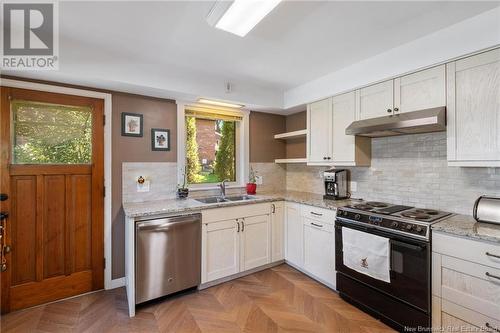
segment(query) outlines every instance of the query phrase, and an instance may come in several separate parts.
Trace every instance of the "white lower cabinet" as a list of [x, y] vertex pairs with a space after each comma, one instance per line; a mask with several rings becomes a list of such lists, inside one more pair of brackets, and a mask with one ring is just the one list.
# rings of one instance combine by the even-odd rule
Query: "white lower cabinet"
[[282, 260], [285, 258], [285, 241], [284, 243], [285, 235], [285, 202], [276, 202], [271, 204], [271, 233], [272, 239], [271, 244], [272, 248], [271, 257], [271, 261], [274, 262]]
[[335, 270], [335, 256], [333, 224], [328, 224], [306, 218], [304, 218], [304, 269], [320, 280], [324, 283], [334, 288], [336, 279]]
[[500, 246], [496, 244], [472, 240], [439, 233], [433, 233], [433, 277], [432, 281], [433, 307], [433, 328], [448, 331], [460, 329], [461, 327], [478, 328], [493, 332], [500, 329], [500, 258]]
[[223, 278], [261, 266], [271, 263], [271, 245], [272, 241], [271, 230], [271, 205], [267, 203], [206, 210], [202, 212], [202, 284]]
[[240, 266], [240, 271], [245, 271], [270, 263], [271, 259], [270, 219], [270, 215], [261, 215], [239, 219], [241, 224], [240, 239], [240, 257], [241, 261]]
[[285, 230], [286, 238], [285, 242], [286, 244], [285, 259], [292, 264], [300, 268], [303, 267], [304, 259], [303, 251], [304, 237], [304, 228], [301, 219], [300, 204], [290, 203], [287, 202], [285, 206], [285, 214], [286, 226]]
[[203, 224], [202, 231], [202, 241], [203, 245], [202, 258], [202, 282], [207, 282], [238, 273], [240, 269], [239, 233], [237, 229], [236, 219]]

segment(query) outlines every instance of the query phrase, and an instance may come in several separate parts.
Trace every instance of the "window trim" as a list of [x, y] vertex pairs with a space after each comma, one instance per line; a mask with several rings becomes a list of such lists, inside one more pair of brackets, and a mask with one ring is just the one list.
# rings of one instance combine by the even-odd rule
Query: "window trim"
[[[227, 183], [227, 188], [245, 188], [249, 174], [249, 119], [250, 111], [242, 109], [237, 110], [243, 114], [243, 119], [236, 124], [236, 181]], [[186, 144], [185, 129], [185, 111], [192, 103], [180, 101], [176, 101], [177, 107], [177, 181], [178, 185], [183, 184], [183, 171], [186, 163], [185, 158], [186, 158], [185, 149]], [[215, 190], [219, 188], [217, 183], [203, 184], [188, 184], [188, 188], [192, 191]]]

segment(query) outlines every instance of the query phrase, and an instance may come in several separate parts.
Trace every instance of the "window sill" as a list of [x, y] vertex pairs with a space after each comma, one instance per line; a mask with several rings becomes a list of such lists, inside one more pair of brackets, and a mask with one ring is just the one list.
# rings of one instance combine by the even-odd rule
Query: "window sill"
[[[199, 191], [205, 191], [216, 190], [220, 190], [220, 187], [218, 186], [209, 186], [197, 187], [199, 186], [191, 187], [190, 185], [189, 190], [190, 191], [194, 192]], [[244, 185], [228, 185], [227, 184], [226, 189], [242, 189], [247, 187]]]

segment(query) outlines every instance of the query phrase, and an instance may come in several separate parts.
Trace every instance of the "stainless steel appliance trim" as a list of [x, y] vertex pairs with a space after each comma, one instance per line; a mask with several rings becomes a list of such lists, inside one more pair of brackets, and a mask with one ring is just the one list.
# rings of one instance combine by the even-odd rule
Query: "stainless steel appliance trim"
[[420, 133], [442, 131], [446, 131], [446, 107], [440, 107], [416, 111], [374, 118], [355, 121], [348, 126], [345, 132], [348, 135], [360, 135], [377, 137], [398, 135], [416, 133]]
[[[346, 223], [350, 223], [356, 225], [363, 226], [368, 229], [370, 229], [370, 228], [379, 230], [404, 236], [410, 238], [412, 238], [422, 240], [429, 241], [429, 236], [428, 238], [430, 228], [427, 228], [427, 232], [426, 236], [424, 236], [416, 235], [400, 231], [396, 229], [392, 229], [364, 223], [349, 219], [347, 219], [337, 216], [336, 219]], [[407, 220], [401, 219], [402, 222], [410, 222]]]

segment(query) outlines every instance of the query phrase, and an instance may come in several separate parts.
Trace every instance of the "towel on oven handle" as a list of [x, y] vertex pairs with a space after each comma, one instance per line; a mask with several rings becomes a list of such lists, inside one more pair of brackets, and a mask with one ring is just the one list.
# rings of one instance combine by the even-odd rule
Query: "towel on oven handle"
[[343, 227], [342, 230], [343, 256], [343, 261], [344, 265], [356, 271], [374, 278], [390, 283], [390, 239], [349, 228]]

